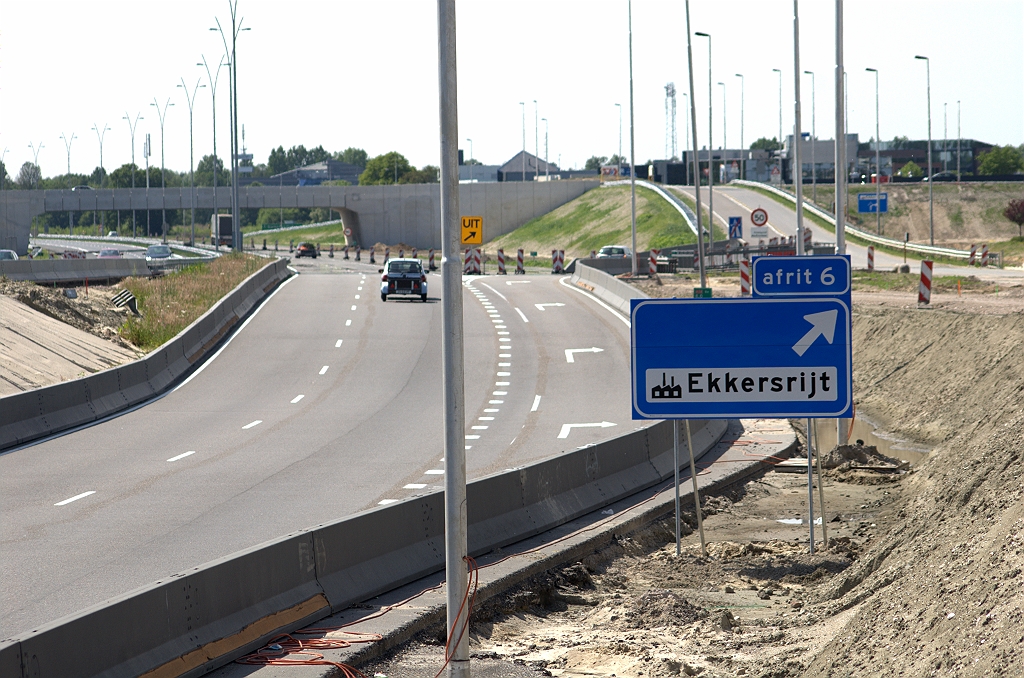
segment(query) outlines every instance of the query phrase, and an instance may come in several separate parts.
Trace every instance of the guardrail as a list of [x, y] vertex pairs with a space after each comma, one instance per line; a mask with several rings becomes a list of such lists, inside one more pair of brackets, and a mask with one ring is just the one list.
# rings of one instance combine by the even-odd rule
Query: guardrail
[[[445, 568], [443, 492], [434, 492], [297, 532], [170, 577], [0, 643], [0, 675], [37, 678], [92, 676], [198, 676], [256, 649], [278, 634], [293, 631], [321, 618]], [[468, 538], [469, 554], [479, 555], [533, 536], [658, 484], [674, 475], [672, 423], [661, 422], [617, 438], [473, 481], [467, 487]], [[728, 427], [725, 420], [694, 421], [694, 455], [699, 458], [716, 444]], [[625, 294], [611, 277], [583, 266], [594, 289], [616, 288], [604, 296]]]
[[[950, 258], [968, 260], [970, 256], [970, 251], [910, 243], [881, 236], [864, 231], [846, 222], [845, 227], [845, 232], [856, 237], [873, 243], [895, 248], [923, 254], [937, 255]], [[775, 187], [768, 184], [743, 180], [732, 180], [730, 184], [745, 186], [766, 190], [789, 200], [795, 203], [796, 197], [787, 191]], [[836, 220], [833, 214], [825, 211], [813, 204], [805, 201], [803, 208], [836, 227]]]
[[[282, 280], [290, 275], [286, 260], [278, 259], [268, 264], [241, 283], [220, 302], [167, 343], [140, 360], [77, 379], [0, 398], [0, 451], [101, 419], [143, 402], [164, 391], [190, 370], [193, 364], [207, 354], [225, 334]], [[68, 260], [61, 263], [96, 263], [89, 260]], [[12, 264], [29, 262], [3, 262]]]

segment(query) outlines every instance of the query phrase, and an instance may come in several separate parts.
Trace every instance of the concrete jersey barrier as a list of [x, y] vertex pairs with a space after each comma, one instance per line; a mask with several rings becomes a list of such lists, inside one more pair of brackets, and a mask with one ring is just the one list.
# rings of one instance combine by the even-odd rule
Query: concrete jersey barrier
[[125, 278], [135, 276], [149, 276], [152, 272], [144, 259], [39, 259], [35, 260], [0, 261], [0, 276], [16, 281], [28, 281], [59, 284], [81, 281], [86, 279], [95, 281]]
[[[286, 260], [279, 259], [269, 263], [240, 284], [216, 305], [167, 343], [140, 360], [73, 380], [0, 398], [0, 451], [101, 419], [143, 402], [160, 393], [180, 379], [199, 360], [242, 318], [282, 280], [290, 275]], [[94, 263], [70, 260], [65, 263]]]

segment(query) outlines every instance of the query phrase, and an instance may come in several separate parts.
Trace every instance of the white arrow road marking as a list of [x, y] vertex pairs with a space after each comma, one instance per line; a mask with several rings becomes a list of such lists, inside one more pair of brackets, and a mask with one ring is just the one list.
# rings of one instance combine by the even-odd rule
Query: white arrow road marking
[[87, 491], [77, 495], [54, 504], [56, 506], [63, 506], [71, 503], [78, 500], [96, 493], [96, 491]]
[[565, 305], [562, 303], [545, 303], [541, 304], [535, 304], [536, 308], [541, 311], [545, 311], [547, 309], [544, 307], [561, 307]]
[[187, 457], [191, 455], [195, 454], [195, 451], [188, 451], [173, 457], [166, 460], [168, 462], [174, 462]]
[[838, 309], [805, 315], [804, 319], [812, 324], [812, 328], [791, 348], [800, 356], [803, 356], [817, 338], [819, 336], [824, 336], [829, 345], [833, 343], [838, 313]]
[[568, 363], [574, 363], [574, 353], [599, 353], [605, 350], [597, 347], [590, 347], [592, 348], [576, 349], [565, 349], [565, 356]]
[[565, 424], [562, 425], [561, 430], [558, 436], [559, 439], [563, 439], [567, 438], [572, 428], [597, 427], [604, 428], [616, 426], [616, 424], [611, 422], [604, 421], [599, 423], [587, 423]]
[[506, 285], [521, 284], [528, 284], [532, 282], [533, 281], [525, 280], [513, 280], [509, 281], [506, 281]]

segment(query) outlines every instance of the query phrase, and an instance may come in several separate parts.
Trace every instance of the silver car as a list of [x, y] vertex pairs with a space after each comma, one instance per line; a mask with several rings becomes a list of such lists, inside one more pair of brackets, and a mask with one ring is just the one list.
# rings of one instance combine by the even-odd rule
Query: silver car
[[618, 246], [603, 246], [597, 254], [597, 258], [601, 259], [606, 258], [629, 258], [632, 254], [631, 248]]
[[13, 261], [17, 261], [19, 258], [16, 252], [12, 250], [6, 249], [0, 249], [0, 261], [10, 260]]

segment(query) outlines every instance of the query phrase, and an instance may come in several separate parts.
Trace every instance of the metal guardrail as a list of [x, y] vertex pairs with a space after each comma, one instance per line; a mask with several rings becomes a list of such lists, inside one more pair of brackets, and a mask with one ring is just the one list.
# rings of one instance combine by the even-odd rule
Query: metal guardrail
[[[899, 249], [903, 249], [922, 254], [938, 255], [950, 258], [968, 260], [970, 256], [970, 251], [926, 245], [912, 244], [863, 231], [846, 221], [845, 232], [858, 238], [877, 244]], [[730, 184], [763, 189], [785, 198], [795, 203], [796, 197], [789, 192], [764, 183], [741, 180], [732, 180]], [[804, 209], [836, 226], [836, 220], [833, 215], [808, 202], [804, 202]]]

